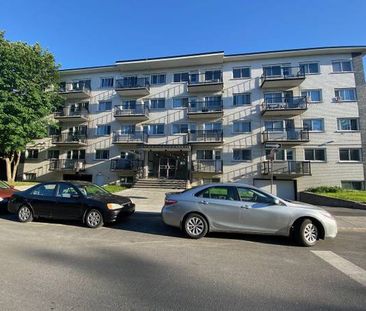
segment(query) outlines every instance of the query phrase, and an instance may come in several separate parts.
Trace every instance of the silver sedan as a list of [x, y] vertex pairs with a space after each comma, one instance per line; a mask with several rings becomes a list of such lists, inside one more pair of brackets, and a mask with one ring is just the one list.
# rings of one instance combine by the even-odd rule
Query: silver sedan
[[226, 184], [209, 184], [197, 187], [178, 193], [170, 193], [166, 194], [165, 204], [162, 210], [162, 217], [165, 224], [180, 228], [191, 238], [198, 239], [203, 237], [209, 232], [236, 232], [240, 233], [276, 235], [294, 237], [302, 246], [314, 246], [319, 239], [335, 238], [337, 234], [337, 225], [333, 216], [322, 208], [304, 204], [296, 204], [289, 202], [249, 185], [236, 183], [228, 183]]

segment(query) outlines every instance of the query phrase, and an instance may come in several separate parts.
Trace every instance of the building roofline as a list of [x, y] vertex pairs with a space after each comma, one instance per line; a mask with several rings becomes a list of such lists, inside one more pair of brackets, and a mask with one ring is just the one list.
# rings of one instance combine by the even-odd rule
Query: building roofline
[[96, 66], [84, 67], [68, 68], [63, 69], [59, 69], [59, 72], [65, 72], [81, 70], [90, 70], [102, 68], [114, 68], [117, 66], [113, 64], [114, 65], [106, 65]]

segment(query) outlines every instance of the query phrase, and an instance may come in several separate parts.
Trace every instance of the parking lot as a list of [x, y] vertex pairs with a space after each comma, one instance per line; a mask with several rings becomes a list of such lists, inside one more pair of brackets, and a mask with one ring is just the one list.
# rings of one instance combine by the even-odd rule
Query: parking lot
[[341, 231], [335, 240], [322, 241], [312, 249], [295, 246], [287, 238], [226, 234], [212, 234], [201, 240], [187, 240], [178, 229], [166, 227], [161, 221], [159, 212], [165, 191], [142, 191], [128, 190], [123, 194], [129, 195], [137, 203], [137, 211], [133, 216], [118, 224], [94, 230], [85, 228], [77, 223], [49, 221], [40, 221], [24, 224], [18, 223], [13, 215], [0, 215], [0, 273], [1, 277], [0, 298], [0, 310], [184, 310], [188, 309], [211, 310], [306, 310], [310, 309], [335, 310], [365, 310], [366, 302], [366, 211], [330, 208], [336, 216]]

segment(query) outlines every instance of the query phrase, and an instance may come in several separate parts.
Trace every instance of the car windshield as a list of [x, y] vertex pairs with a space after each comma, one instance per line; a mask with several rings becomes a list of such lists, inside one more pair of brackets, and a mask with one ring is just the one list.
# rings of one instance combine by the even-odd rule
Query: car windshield
[[6, 182], [2, 181], [0, 181], [0, 189], [8, 189], [9, 187]]
[[86, 196], [88, 197], [92, 196], [105, 195], [109, 195], [110, 193], [104, 189], [99, 186], [91, 184], [90, 185], [88, 184], [82, 185], [84, 184], [81, 184], [77, 185], [78, 189]]

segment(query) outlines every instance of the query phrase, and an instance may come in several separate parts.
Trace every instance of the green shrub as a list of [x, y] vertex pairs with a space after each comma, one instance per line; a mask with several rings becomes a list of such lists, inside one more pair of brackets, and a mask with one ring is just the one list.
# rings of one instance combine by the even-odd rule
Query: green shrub
[[340, 187], [336, 186], [318, 186], [320, 187], [310, 188], [305, 191], [316, 193], [335, 193], [344, 191], [345, 190]]

